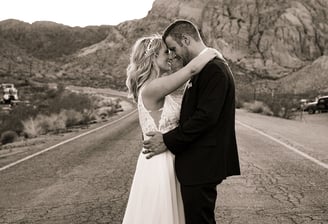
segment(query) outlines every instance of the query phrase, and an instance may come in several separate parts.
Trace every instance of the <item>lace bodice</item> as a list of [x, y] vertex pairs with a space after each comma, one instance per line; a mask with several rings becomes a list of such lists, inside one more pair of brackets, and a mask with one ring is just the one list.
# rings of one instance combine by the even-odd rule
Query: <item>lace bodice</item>
[[180, 105], [176, 102], [174, 100], [170, 95], [166, 96], [162, 110], [161, 116], [158, 124], [158, 128], [153, 118], [150, 114], [150, 111], [147, 110], [144, 105], [143, 102], [141, 95], [141, 90], [138, 97], [138, 104], [139, 120], [142, 131], [145, 139], [150, 138], [145, 135], [145, 133], [152, 131], [158, 131], [162, 133], [165, 133], [173, 129], [178, 126], [180, 110]]

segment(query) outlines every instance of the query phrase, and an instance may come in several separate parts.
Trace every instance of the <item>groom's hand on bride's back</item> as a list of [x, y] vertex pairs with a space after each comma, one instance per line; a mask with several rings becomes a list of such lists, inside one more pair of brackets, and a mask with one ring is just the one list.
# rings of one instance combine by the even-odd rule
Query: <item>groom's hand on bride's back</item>
[[146, 158], [149, 159], [156, 155], [160, 154], [166, 151], [167, 149], [164, 143], [162, 134], [159, 132], [150, 132], [145, 134], [151, 138], [143, 141], [143, 149], [144, 147], [143, 153], [147, 155]]

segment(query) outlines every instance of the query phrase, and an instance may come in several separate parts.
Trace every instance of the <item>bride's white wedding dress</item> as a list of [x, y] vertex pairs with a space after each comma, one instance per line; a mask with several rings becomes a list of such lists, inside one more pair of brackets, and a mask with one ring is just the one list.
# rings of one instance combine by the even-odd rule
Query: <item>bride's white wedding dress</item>
[[[175, 174], [174, 167], [174, 155], [168, 150], [165, 152], [155, 156], [150, 159], [146, 159], [146, 155], [141, 152], [139, 156], [134, 177], [131, 188], [128, 202], [123, 221], [123, 224], [185, 224], [183, 206], [180, 190], [180, 187]], [[180, 112], [180, 106], [173, 100], [171, 96], [166, 96], [162, 110], [162, 114], [157, 126], [149, 111], [145, 107], [143, 103], [140, 90], [138, 101], [138, 105], [139, 119], [144, 138], [145, 139], [149, 138], [144, 134], [153, 131], [158, 131], [162, 133], [168, 132], [177, 126]]]

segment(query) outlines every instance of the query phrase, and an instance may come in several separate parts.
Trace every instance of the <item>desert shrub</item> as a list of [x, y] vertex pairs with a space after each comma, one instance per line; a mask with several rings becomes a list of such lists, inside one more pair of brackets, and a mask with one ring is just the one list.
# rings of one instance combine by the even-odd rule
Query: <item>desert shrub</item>
[[50, 132], [59, 132], [65, 129], [66, 129], [66, 118], [61, 116], [59, 115], [61, 114], [52, 114], [50, 115], [38, 115], [35, 119], [37, 123], [39, 123], [40, 126], [42, 130], [42, 134], [44, 134]]
[[108, 99], [107, 99], [103, 97], [98, 96], [95, 100], [94, 103], [94, 107], [96, 108], [105, 107], [112, 106], [114, 102], [113, 102], [114, 100], [110, 98]]
[[240, 99], [237, 98], [236, 101], [235, 107], [238, 108], [238, 109], [243, 107], [243, 105], [245, 102]]
[[14, 142], [18, 137], [17, 133], [14, 131], [6, 131], [2, 133], [0, 139], [0, 141], [2, 145]]
[[58, 114], [54, 114], [46, 115], [42, 114], [38, 115], [34, 118], [30, 117], [30, 118], [22, 122], [23, 127], [23, 131], [26, 137], [32, 138], [44, 134], [51, 132], [57, 133], [62, 131], [69, 127], [77, 125], [82, 125], [87, 124], [94, 118], [92, 113], [82, 113], [71, 109], [72, 110], [63, 110]]
[[68, 110], [72, 109], [79, 112], [83, 112], [86, 109], [91, 109], [92, 107], [92, 102], [89, 96], [85, 94], [80, 94], [72, 92], [68, 93], [64, 93], [50, 100], [49, 101], [49, 105], [48, 112], [53, 113], [60, 113], [60, 111], [64, 109]]
[[70, 127], [76, 125], [82, 124], [82, 122], [84, 118], [81, 112], [79, 112], [71, 109], [69, 110], [62, 110], [59, 115], [61, 118], [62, 116], [62, 120], [65, 121], [65, 125], [66, 127]]
[[50, 88], [46, 89], [41, 92], [37, 91], [34, 95], [36, 97], [31, 99], [31, 103], [37, 107], [39, 112], [43, 114], [49, 115], [54, 113], [59, 114], [61, 110], [66, 109], [66, 110], [73, 109], [81, 112], [85, 109], [90, 109], [92, 106], [92, 101], [88, 95], [84, 94], [67, 91], [63, 85], [58, 85], [58, 88]]
[[[273, 95], [272, 94], [264, 93], [260, 93], [262, 94], [257, 94], [257, 101], [265, 102], [265, 106], [266, 104], [270, 110], [271, 111], [273, 116], [289, 119], [293, 118], [294, 114], [295, 115], [294, 111], [299, 107], [299, 100], [305, 97], [306, 96], [284, 93], [277, 93]], [[256, 107], [252, 109], [256, 110], [261, 110], [261, 108], [257, 108], [254, 104], [253, 106]]]
[[[78, 93], [66, 91], [64, 86], [60, 85], [56, 88], [50, 89], [47, 87], [41, 85], [39, 86], [30, 87], [29, 91], [25, 90], [21, 91], [29, 102], [26, 104], [17, 104], [9, 114], [0, 114], [0, 134], [9, 130], [15, 131], [19, 135], [24, 133], [26, 137], [34, 137], [51, 132], [58, 132], [75, 125], [88, 125], [91, 121], [96, 120], [99, 116], [94, 108], [97, 107], [96, 102], [101, 106], [111, 107], [112, 109], [106, 111], [106, 116], [109, 116], [115, 113], [120, 108], [120, 99], [112, 99], [96, 97], [92, 97], [87, 94]], [[27, 93], [29, 92], [33, 92], [33, 94]]]
[[0, 129], [0, 133], [11, 130], [16, 132], [19, 136], [21, 132], [22, 134], [23, 129], [23, 125], [22, 125], [21, 121], [24, 120], [28, 119], [28, 117], [34, 117], [38, 113], [37, 109], [31, 106], [22, 104], [20, 105], [18, 104], [11, 110], [9, 114], [2, 114], [0, 117], [0, 124], [1, 122]]
[[243, 107], [249, 111], [254, 113], [258, 113], [266, 115], [273, 115], [273, 113], [269, 107], [264, 103], [260, 101], [254, 101], [250, 103], [245, 103], [244, 102]]
[[31, 117], [29, 119], [22, 121], [23, 129], [23, 130], [25, 137], [29, 138], [33, 138], [39, 136], [43, 131], [41, 126], [37, 120]]
[[30, 117], [29, 119], [22, 121], [22, 122], [24, 129], [23, 131], [25, 136], [29, 138], [37, 137], [37, 136], [48, 133], [49, 132], [58, 132], [64, 130], [66, 127], [65, 123], [59, 115], [55, 114], [50, 114], [52, 115], [39, 115], [34, 118]]
[[268, 100], [266, 101], [272, 110], [274, 115], [275, 116], [283, 118], [290, 119], [294, 116], [294, 110], [299, 107], [299, 101], [298, 97], [293, 94], [277, 94], [275, 98], [271, 100]]
[[113, 114], [115, 113], [115, 108], [112, 106], [108, 106], [106, 107], [102, 107], [97, 110], [97, 114], [99, 118], [100, 117], [102, 119], [108, 118], [109, 117]]
[[45, 97], [44, 98], [48, 99], [52, 99], [59, 95], [63, 94], [64, 90], [65, 92], [65, 87], [62, 85], [58, 85], [58, 87], [57, 88], [53, 88], [47, 89], [45, 93]]
[[93, 110], [88, 110], [86, 109], [82, 112], [76, 111], [71, 109], [69, 110], [62, 110], [60, 114], [64, 117], [66, 117], [66, 127], [71, 127], [77, 125], [87, 125], [93, 120], [95, 120], [94, 113], [93, 115]]
[[96, 95], [94, 96], [93, 97], [93, 103], [95, 111], [93, 114], [94, 114], [94, 118], [97, 120], [102, 120], [107, 118], [111, 116], [122, 109], [121, 104], [120, 105], [121, 99], [119, 98], [114, 98], [116, 97], [110, 98], [97, 95]]

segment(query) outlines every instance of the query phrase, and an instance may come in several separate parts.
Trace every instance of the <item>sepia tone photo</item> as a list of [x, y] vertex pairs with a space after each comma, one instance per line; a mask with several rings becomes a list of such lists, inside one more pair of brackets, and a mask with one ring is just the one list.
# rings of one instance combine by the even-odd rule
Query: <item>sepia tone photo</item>
[[328, 222], [328, 0], [167, 0], [75, 1], [5, 0], [0, 3], [0, 224], [264, 224], [323, 224]]

